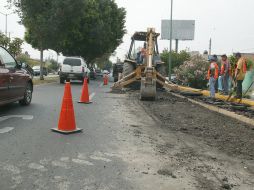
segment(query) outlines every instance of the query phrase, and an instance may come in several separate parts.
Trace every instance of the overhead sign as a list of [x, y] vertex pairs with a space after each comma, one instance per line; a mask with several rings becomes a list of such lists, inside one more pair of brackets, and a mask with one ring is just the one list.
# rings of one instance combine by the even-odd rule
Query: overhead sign
[[[172, 34], [172, 39], [177, 40], [194, 40], [195, 28], [195, 20], [173, 20], [172, 23], [172, 29], [173, 27]], [[162, 20], [161, 27], [161, 36], [163, 40], [170, 40], [170, 33], [171, 21], [169, 20]]]

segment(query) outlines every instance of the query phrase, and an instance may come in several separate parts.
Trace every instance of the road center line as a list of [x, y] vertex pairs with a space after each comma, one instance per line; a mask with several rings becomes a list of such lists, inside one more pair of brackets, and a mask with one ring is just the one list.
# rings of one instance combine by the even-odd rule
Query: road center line
[[90, 94], [89, 98], [91, 101], [96, 94], [94, 91], [92, 94]]

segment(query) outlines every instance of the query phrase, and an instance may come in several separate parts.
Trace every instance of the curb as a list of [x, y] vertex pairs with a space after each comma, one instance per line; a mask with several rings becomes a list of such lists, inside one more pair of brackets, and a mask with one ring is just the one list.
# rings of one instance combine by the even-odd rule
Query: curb
[[[181, 86], [177, 86], [180, 91], [187, 91], [201, 93], [205, 96], [209, 96], [210, 92], [207, 90], [196, 89], [188, 87]], [[241, 101], [242, 104], [245, 104], [250, 106], [254, 106], [254, 100], [247, 99], [243, 98]], [[228, 96], [218, 94], [217, 92], [215, 96], [218, 100], [219, 99], [226, 101], [228, 98]], [[232, 97], [229, 101], [232, 102], [239, 103], [240, 100], [238, 99], [236, 99]]]

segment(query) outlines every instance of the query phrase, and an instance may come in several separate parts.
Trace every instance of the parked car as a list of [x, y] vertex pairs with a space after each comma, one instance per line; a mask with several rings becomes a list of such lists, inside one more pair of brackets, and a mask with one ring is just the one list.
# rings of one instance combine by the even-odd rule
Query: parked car
[[67, 80], [79, 80], [83, 82], [85, 77], [87, 77], [89, 83], [89, 77], [90, 71], [88, 68], [86, 63], [83, 58], [79, 57], [65, 57], [60, 67], [59, 78], [60, 76], [60, 83], [64, 83], [66, 79]]
[[18, 101], [22, 105], [28, 105], [30, 104], [32, 99], [33, 87], [32, 76], [28, 70], [25, 69], [27, 68], [22, 68], [22, 63], [18, 63], [15, 59], [4, 47], [0, 46], [0, 105], [3, 105], [9, 103]]
[[98, 76], [102, 77], [103, 75], [102, 71], [100, 70], [102, 69], [95, 69], [96, 76]]
[[[39, 76], [40, 74], [40, 66], [35, 66], [31, 69], [33, 69], [34, 76]], [[43, 75], [47, 76], [48, 75], [48, 71], [46, 67], [43, 67]]]
[[95, 80], [97, 76], [94, 68], [92, 66], [90, 69], [90, 75], [89, 73], [90, 79], [94, 79]]
[[115, 63], [117, 64], [113, 64], [113, 75], [112, 73], [114, 80], [114, 82], [117, 82], [118, 80], [119, 73], [122, 73], [123, 71], [123, 63]]
[[103, 70], [103, 72], [102, 73], [107, 75], [111, 73], [107, 70]]

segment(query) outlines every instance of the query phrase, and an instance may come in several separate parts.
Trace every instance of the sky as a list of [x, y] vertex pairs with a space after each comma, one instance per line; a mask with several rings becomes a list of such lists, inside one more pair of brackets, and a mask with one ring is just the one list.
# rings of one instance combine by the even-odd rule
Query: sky
[[[209, 43], [209, 39], [212, 38], [212, 54], [230, 54], [233, 52], [254, 52], [254, 24], [253, 26], [254, 13], [253, 9], [254, 5], [254, 0], [173, 0], [173, 19], [178, 20], [195, 20], [196, 24], [195, 33], [195, 39], [192, 41], [179, 41], [179, 50], [189, 49], [192, 51], [200, 51], [201, 53], [205, 50], [208, 50]], [[148, 27], [155, 27], [157, 32], [161, 33], [161, 19], [170, 19], [170, 0], [115, 0], [119, 7], [125, 7], [127, 12], [126, 23], [127, 34], [123, 38], [124, 42], [118, 47], [116, 57], [123, 59], [129, 47], [131, 35], [136, 31], [146, 31]], [[8, 32], [10, 32], [11, 37], [19, 37], [23, 39], [25, 28], [17, 23], [19, 19], [17, 15], [13, 14], [8, 16]], [[23, 47], [23, 51], [28, 51], [32, 58], [39, 58], [39, 52], [31, 48], [32, 47], [26, 43]], [[165, 40], [159, 40], [159, 47], [160, 51], [169, 47], [169, 41]], [[5, 13], [11, 12], [5, 8], [6, 0], [0, 0], [0, 12]], [[0, 14], [0, 31], [5, 32], [5, 17]], [[45, 52], [45, 56], [56, 56], [54, 52], [50, 51], [51, 52]]]

